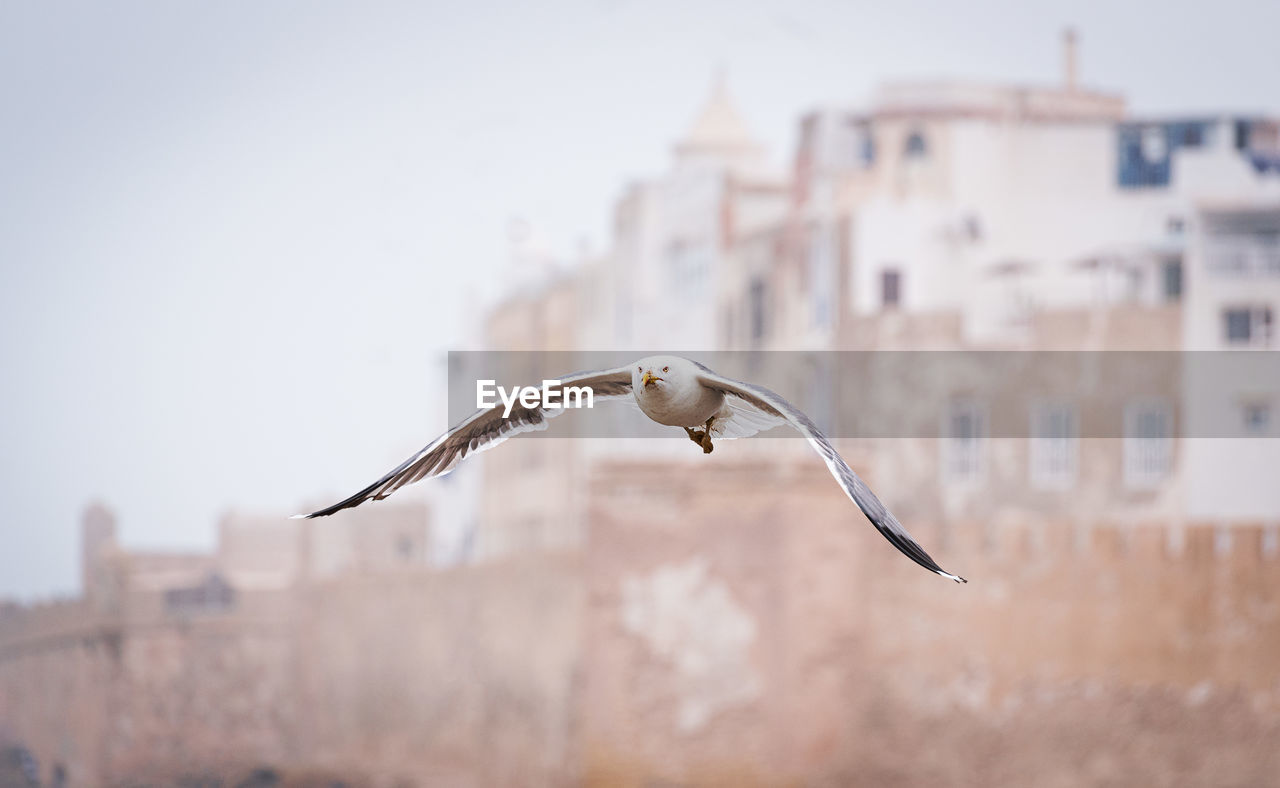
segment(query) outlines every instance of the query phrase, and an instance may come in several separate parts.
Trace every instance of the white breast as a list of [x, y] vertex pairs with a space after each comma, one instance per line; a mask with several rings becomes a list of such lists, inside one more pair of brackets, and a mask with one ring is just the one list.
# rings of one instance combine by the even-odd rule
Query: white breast
[[645, 387], [639, 386], [634, 389], [635, 398], [642, 411], [651, 419], [658, 423], [670, 426], [691, 427], [702, 427], [709, 419], [720, 411], [724, 400], [723, 394], [703, 386], [694, 379], [683, 385]]

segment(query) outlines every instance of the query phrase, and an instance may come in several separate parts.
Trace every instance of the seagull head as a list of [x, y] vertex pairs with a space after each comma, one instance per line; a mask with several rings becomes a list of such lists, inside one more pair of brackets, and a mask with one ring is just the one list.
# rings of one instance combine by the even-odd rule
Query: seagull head
[[635, 390], [648, 392], [659, 391], [674, 386], [678, 386], [688, 375], [688, 362], [677, 357], [665, 356], [653, 356], [640, 360], [634, 368], [632, 385]]

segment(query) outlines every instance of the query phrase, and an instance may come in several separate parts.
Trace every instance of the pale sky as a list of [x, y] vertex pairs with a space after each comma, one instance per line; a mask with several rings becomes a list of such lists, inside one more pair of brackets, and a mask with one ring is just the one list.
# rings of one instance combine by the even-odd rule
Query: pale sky
[[30, 599], [77, 592], [79, 514], [94, 499], [116, 511], [123, 542], [130, 547], [206, 548], [223, 511], [291, 514], [305, 501], [349, 493], [429, 440], [444, 427], [443, 353], [471, 334], [469, 319], [510, 259], [506, 230], [515, 219], [529, 222], [552, 249], [567, 256], [583, 241], [606, 249], [611, 204], [628, 180], [660, 172], [722, 65], [744, 116], [781, 167], [790, 158], [798, 114], [818, 104], [858, 104], [885, 78], [944, 77], [1037, 83], [1059, 80], [1059, 31], [1068, 23], [1081, 31], [1082, 82], [1124, 92], [1137, 112], [1280, 111], [1280, 2], [881, 2], [658, 3], [627, 0], [509, 4], [156, 2], [7, 2], [0, 6], [0, 362], [3, 372], [0, 594]]

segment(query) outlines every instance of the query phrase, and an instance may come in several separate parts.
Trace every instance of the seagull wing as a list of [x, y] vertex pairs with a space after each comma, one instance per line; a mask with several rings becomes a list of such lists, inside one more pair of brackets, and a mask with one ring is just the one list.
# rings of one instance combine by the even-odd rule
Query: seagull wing
[[863, 512], [880, 533], [884, 536], [901, 552], [918, 564], [938, 574], [958, 582], [967, 582], [962, 578], [944, 571], [923, 549], [855, 472], [848, 465], [834, 447], [807, 415], [776, 393], [762, 386], [742, 382], [720, 376], [699, 364], [701, 372], [698, 379], [704, 385], [722, 392], [731, 399], [745, 403], [765, 416], [784, 420], [804, 436], [812, 447], [821, 455], [835, 479], [847, 495]]
[[[358, 506], [366, 501], [383, 499], [402, 487], [423, 479], [442, 475], [452, 470], [467, 457], [489, 449], [518, 434], [547, 429], [547, 420], [564, 412], [562, 407], [525, 407], [517, 401], [507, 418], [503, 418], [503, 407], [477, 411], [378, 480], [355, 494], [331, 506], [300, 517], [311, 518], [331, 515], [341, 510]], [[633, 390], [630, 365], [610, 370], [574, 373], [559, 379], [561, 387], [574, 386], [590, 388], [593, 392], [593, 399], [611, 399], [630, 396]]]
[[738, 396], [727, 396], [725, 400], [725, 407], [714, 421], [711, 430], [713, 438], [720, 440], [731, 440], [749, 437], [756, 434], [788, 423], [786, 419], [778, 414], [765, 411]]

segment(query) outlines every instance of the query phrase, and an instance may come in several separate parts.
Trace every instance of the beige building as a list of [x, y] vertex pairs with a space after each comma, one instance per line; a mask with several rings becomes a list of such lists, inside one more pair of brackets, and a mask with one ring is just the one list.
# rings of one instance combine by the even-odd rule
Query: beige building
[[615, 207], [614, 237], [608, 262], [614, 315], [613, 349], [705, 351], [719, 346], [721, 329], [714, 306], [721, 280], [730, 274], [729, 251], [736, 236], [772, 224], [786, 205], [787, 179], [767, 168], [764, 151], [752, 136], [731, 101], [725, 81], [720, 78], [685, 136], [675, 145], [669, 170], [659, 177], [630, 184]]
[[[1250, 348], [1272, 348], [1271, 318], [1280, 303], [1268, 284], [1275, 236], [1263, 225], [1280, 200], [1278, 122], [1254, 117], [1130, 118], [1122, 96], [1079, 86], [1069, 39], [1062, 85], [1038, 87], [933, 82], [887, 84], [864, 109], [818, 109], [801, 119], [793, 170], [785, 180], [762, 168], [763, 157], [719, 80], [675, 153], [669, 173], [628, 186], [615, 208], [615, 235], [608, 255], [492, 311], [487, 347], [507, 350], [772, 351], [985, 351], [1166, 352], [1225, 346], [1214, 333], [1247, 311]], [[1028, 389], [985, 401], [968, 390], [930, 402], [931, 434], [851, 441], [845, 447], [887, 470], [882, 495], [915, 520], [1052, 519], [1067, 505], [1082, 522], [1166, 522], [1174, 526], [1189, 518], [1245, 523], [1280, 519], [1280, 502], [1258, 491], [1271, 488], [1246, 473], [1237, 495], [1191, 494], [1186, 475], [1209, 492], [1233, 481], [1224, 458], [1196, 460], [1198, 425], [1179, 409], [1188, 392], [1169, 358], [1123, 384], [1069, 392], [1081, 401]], [[488, 457], [482, 518], [480, 555], [494, 557], [527, 548], [573, 549], [584, 533], [580, 485], [593, 466], [620, 454], [616, 443], [536, 437]], [[842, 381], [841, 360], [816, 356], [775, 366], [767, 383], [791, 397], [838, 437], [866, 434], [840, 412], [858, 390], [883, 397], [881, 413], [900, 403], [884, 373], [870, 380]], [[625, 455], [693, 463], [681, 441], [628, 441]], [[1224, 244], [1247, 259], [1251, 278], [1231, 284], [1203, 261], [1225, 259]], [[802, 441], [749, 442], [726, 449], [742, 456], [807, 453]], [[1272, 388], [1240, 393], [1256, 429], [1268, 430]], [[1225, 238], [1226, 215], [1211, 207], [1229, 201], [1240, 216], [1258, 216], [1247, 238]], [[1272, 441], [1251, 440], [1224, 451], [1255, 455], [1257, 472], [1274, 464]]]

